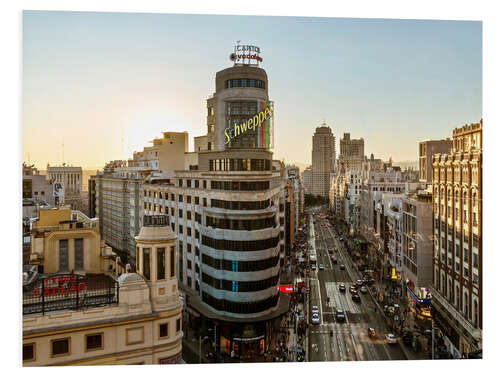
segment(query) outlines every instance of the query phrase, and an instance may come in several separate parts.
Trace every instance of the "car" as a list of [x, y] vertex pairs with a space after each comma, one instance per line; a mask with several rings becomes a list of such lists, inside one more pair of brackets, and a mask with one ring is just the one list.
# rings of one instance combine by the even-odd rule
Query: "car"
[[386, 338], [388, 343], [391, 344], [396, 344], [397, 342], [395, 335], [392, 333], [388, 333], [387, 335], [386, 333]]
[[355, 302], [361, 302], [361, 298], [360, 298], [359, 294], [353, 294], [352, 296], [352, 300]]
[[337, 264], [337, 262], [338, 262], [336, 257], [334, 255], [332, 258], [332, 262], [333, 264]]
[[340, 310], [339, 309], [336, 313], [336, 320], [339, 321], [345, 321], [345, 315], [344, 311]]
[[363, 285], [360, 289], [361, 292], [365, 294], [369, 291], [368, 290], [367, 287]]
[[319, 324], [320, 322], [320, 318], [318, 313], [316, 313], [312, 315], [312, 319], [311, 320], [313, 324]]
[[311, 266], [312, 271], [313, 270], [316, 270], [316, 265], [313, 263]]
[[352, 285], [349, 289], [350, 293], [353, 294], [357, 294], [358, 291], [355, 285]]
[[355, 283], [357, 287], [359, 287], [363, 286], [363, 281], [361, 280], [357, 280]]
[[312, 314], [317, 314], [319, 313], [319, 309], [318, 306], [312, 306], [312, 310], [311, 308]]
[[346, 291], [346, 287], [344, 283], [340, 283], [342, 284], [339, 284], [339, 291], [343, 293], [347, 292]]
[[342, 237], [340, 237], [339, 240], [342, 241], [345, 239]]
[[375, 329], [373, 328], [368, 328], [368, 336], [373, 339], [377, 337], [377, 333]]
[[324, 270], [324, 265], [323, 264], [319, 264], [319, 270]]
[[344, 264], [340, 264], [340, 270], [345, 270], [345, 265]]

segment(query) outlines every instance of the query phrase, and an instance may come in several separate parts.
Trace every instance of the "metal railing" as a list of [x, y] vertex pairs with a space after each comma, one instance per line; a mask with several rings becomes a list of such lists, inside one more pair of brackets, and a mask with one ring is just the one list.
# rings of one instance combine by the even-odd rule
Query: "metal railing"
[[43, 315], [48, 312], [69, 310], [73, 311], [86, 309], [92, 307], [105, 306], [119, 303], [119, 286], [118, 282], [103, 274], [82, 276], [73, 274], [59, 274], [55, 275], [47, 275], [37, 280], [33, 284], [23, 286], [23, 315], [41, 314]]

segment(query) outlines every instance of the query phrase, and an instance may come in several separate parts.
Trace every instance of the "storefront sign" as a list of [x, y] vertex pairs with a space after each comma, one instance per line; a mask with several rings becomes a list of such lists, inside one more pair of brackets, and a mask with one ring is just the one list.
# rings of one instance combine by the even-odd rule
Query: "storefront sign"
[[280, 285], [279, 288], [280, 292], [285, 293], [292, 293], [293, 291], [293, 286], [291, 285]]

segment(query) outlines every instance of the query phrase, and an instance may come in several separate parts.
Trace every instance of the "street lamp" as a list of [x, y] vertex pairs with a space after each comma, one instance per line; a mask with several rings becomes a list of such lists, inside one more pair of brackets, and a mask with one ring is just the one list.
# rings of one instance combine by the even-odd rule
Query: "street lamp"
[[201, 363], [201, 345], [202, 341], [204, 341], [208, 339], [210, 338], [207, 336], [206, 336], [202, 339], [200, 335], [199, 338], [199, 363]]

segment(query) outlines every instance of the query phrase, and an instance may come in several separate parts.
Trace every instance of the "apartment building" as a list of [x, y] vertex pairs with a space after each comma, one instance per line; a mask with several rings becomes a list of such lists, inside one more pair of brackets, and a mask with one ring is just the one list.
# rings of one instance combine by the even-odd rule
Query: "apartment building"
[[404, 278], [407, 284], [409, 295], [409, 301], [413, 300], [410, 295], [416, 296], [420, 299], [428, 299], [428, 288], [432, 286], [433, 243], [432, 220], [432, 194], [424, 189], [419, 191], [409, 194], [402, 199], [402, 221]]
[[482, 347], [482, 175], [482, 119], [478, 123], [465, 125], [453, 130], [453, 148], [448, 154], [433, 154], [433, 173], [432, 186], [433, 190], [434, 238], [434, 272], [432, 292], [433, 306], [432, 314], [435, 321], [444, 334], [449, 351], [456, 357], [461, 357]]
[[449, 138], [441, 140], [429, 140], [423, 141], [419, 143], [419, 181], [424, 182], [430, 184], [432, 183], [433, 169], [432, 162], [433, 164], [433, 154], [448, 154], [453, 146], [453, 141]]

